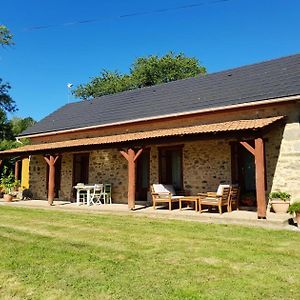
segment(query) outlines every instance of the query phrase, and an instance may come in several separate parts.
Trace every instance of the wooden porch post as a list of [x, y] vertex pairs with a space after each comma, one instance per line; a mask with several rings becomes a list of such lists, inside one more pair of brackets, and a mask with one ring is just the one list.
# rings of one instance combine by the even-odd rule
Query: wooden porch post
[[49, 167], [49, 172], [48, 191], [48, 201], [49, 205], [53, 205], [53, 203], [55, 195], [55, 164], [59, 156], [56, 156], [50, 155], [49, 158], [45, 156], [44, 157], [45, 160]]
[[15, 162], [15, 166], [14, 175], [16, 179], [18, 179], [19, 169], [19, 162], [21, 161], [17, 160]]
[[264, 151], [264, 143], [262, 138], [256, 138], [255, 141], [255, 148], [254, 148], [246, 142], [240, 142], [248, 151], [254, 155], [255, 159], [255, 172], [256, 188], [257, 210], [257, 214], [259, 219], [265, 219], [266, 217], [266, 209], [265, 186], [265, 174]]
[[257, 208], [258, 218], [266, 218], [266, 209], [265, 188], [265, 173], [264, 152], [264, 143], [262, 138], [258, 138], [256, 139], [255, 140], [255, 163], [256, 169], [255, 167], [256, 181], [256, 188], [257, 204]]
[[120, 152], [128, 162], [128, 208], [130, 209], [134, 209], [135, 207], [135, 194], [136, 174], [136, 161], [138, 157], [139, 157], [143, 150], [142, 148], [137, 151], [137, 153], [131, 148], [129, 148], [127, 152], [123, 151], [120, 151]]

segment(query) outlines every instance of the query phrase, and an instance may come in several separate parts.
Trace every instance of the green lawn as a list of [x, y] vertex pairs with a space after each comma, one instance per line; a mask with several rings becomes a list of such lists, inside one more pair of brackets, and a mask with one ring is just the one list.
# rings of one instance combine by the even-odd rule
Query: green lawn
[[83, 213], [71, 213], [56, 211], [16, 208], [0, 206], [0, 299], [7, 299], [151, 299], [299, 299], [300, 280], [300, 236], [298, 232], [277, 231], [235, 226], [204, 224], [193, 222], [173, 221], [131, 216], [98, 215]]

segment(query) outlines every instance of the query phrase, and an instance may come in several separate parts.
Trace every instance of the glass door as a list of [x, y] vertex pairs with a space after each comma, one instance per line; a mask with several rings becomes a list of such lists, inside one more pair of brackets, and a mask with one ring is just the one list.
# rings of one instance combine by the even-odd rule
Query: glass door
[[[89, 153], [83, 153], [85, 154], [80, 153], [82, 154], [74, 154], [73, 159], [73, 186], [77, 185], [77, 183], [81, 183], [88, 184], [89, 178]], [[76, 194], [76, 190], [73, 191], [73, 195], [75, 198]]]
[[160, 183], [172, 185], [177, 192], [183, 189], [183, 179], [182, 156], [182, 146], [177, 146], [175, 147], [163, 147], [159, 149], [159, 175]]

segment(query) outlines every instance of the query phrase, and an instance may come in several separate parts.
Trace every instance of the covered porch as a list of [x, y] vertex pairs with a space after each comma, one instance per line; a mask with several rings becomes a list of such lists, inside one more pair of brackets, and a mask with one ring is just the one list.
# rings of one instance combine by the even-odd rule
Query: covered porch
[[[237, 183], [243, 185], [243, 189], [248, 184], [255, 194], [255, 205], [257, 209], [255, 215], [259, 218], [267, 218], [266, 205], [267, 180], [266, 171], [267, 167], [265, 145], [268, 133], [285, 121], [283, 116], [250, 120], [242, 120], [185, 127], [171, 128], [98, 137], [24, 146], [16, 149], [1, 152], [0, 157], [17, 156], [30, 157], [30, 187], [34, 193], [35, 198], [43, 198], [47, 195], [48, 202], [52, 203], [56, 196], [61, 199], [71, 200], [73, 196], [73, 189], [74, 183], [85, 180], [89, 183], [112, 182], [113, 202], [127, 203], [129, 209], [136, 209], [136, 200], [149, 201], [150, 186], [155, 183], [173, 184], [176, 189], [184, 189], [191, 195], [209, 190], [214, 191], [220, 183]], [[248, 183], [242, 182], [243, 178], [241, 156], [242, 149], [248, 153], [248, 158], [253, 164], [247, 176], [251, 177]]]

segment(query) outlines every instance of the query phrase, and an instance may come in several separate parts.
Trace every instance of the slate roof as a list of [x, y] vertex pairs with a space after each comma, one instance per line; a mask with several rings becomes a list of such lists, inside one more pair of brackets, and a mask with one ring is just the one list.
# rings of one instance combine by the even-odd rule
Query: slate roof
[[213, 109], [221, 107], [227, 107], [237, 104], [241, 104], [275, 98], [300, 94], [300, 54], [298, 54], [224, 71], [171, 82], [150, 87], [138, 89], [100, 97], [94, 99], [67, 104], [49, 115], [33, 126], [23, 132], [20, 136], [93, 126], [117, 123], [130, 122], [141, 119], [150, 119], [174, 114], [187, 113], [207, 109]]
[[0, 157], [8, 156], [13, 154], [20, 155], [25, 153], [26, 155], [60, 149], [77, 148], [81, 148], [85, 146], [101, 145], [122, 143], [130, 141], [138, 141], [164, 137], [183, 136], [191, 136], [199, 134], [245, 131], [250, 130], [256, 131], [267, 127], [273, 124], [284, 120], [286, 116], [278, 116], [274, 117], [246, 120], [236, 120], [228, 122], [224, 122], [184, 127], [155, 130], [152, 130], [141, 132], [128, 133], [106, 136], [90, 138], [86, 138], [57, 142], [47, 143], [28, 145], [13, 149], [2, 151], [0, 151]]

